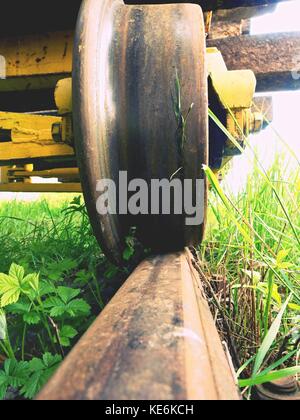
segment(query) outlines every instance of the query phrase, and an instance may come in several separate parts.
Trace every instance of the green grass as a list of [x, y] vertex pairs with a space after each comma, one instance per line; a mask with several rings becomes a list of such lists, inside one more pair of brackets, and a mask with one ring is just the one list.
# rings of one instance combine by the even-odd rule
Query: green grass
[[86, 268], [91, 266], [91, 271], [94, 272], [97, 261], [102, 261], [103, 259], [92, 233], [87, 217], [77, 206], [79, 211], [68, 215], [64, 210], [69, 207], [70, 202], [50, 204], [47, 200], [43, 199], [36, 202], [30, 203], [14, 201], [10, 202], [0, 202], [0, 272], [7, 272], [12, 262], [16, 262], [28, 269], [36, 271], [46, 271], [49, 265], [69, 259], [76, 261], [77, 268], [82, 267]]
[[[126, 278], [131, 268], [130, 264], [122, 270], [111, 265], [101, 252], [92, 232], [85, 208], [80, 197], [66, 201], [56, 200], [53, 195], [51, 201], [44, 199], [30, 203], [14, 201], [10, 202], [0, 202], [0, 295], [2, 310], [0, 307], [0, 398], [33, 398], [77, 341], [101, 311], [105, 304]], [[132, 250], [128, 249], [125, 256], [132, 256]]]
[[[253, 149], [254, 164], [244, 189], [237, 194], [233, 194], [228, 186], [219, 184], [216, 178], [209, 168], [205, 169], [211, 185], [208, 228], [206, 240], [198, 251], [203, 270], [210, 282], [206, 286], [219, 328], [230, 346], [236, 368], [239, 369], [240, 384], [244, 387], [264, 382], [275, 376], [270, 374], [273, 370], [277, 370], [277, 376], [300, 372], [298, 364], [300, 333], [300, 213], [300, 166], [290, 150], [277, 157], [267, 171]], [[212, 119], [228, 134], [212, 114]], [[280, 313], [286, 301], [286, 309]], [[291, 367], [295, 370], [282, 371]]]

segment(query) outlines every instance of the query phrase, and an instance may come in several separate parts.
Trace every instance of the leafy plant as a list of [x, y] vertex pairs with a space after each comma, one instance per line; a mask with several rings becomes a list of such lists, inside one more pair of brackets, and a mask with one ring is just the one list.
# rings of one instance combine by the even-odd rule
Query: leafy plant
[[30, 399], [34, 397], [51, 377], [61, 361], [61, 356], [57, 355], [53, 356], [49, 353], [45, 353], [41, 359], [35, 358], [28, 362], [20, 361], [13, 359], [8, 359], [4, 362], [4, 366], [3, 370], [0, 370], [0, 400], [5, 398], [9, 387], [19, 391], [20, 395], [22, 395], [26, 398]]
[[7, 359], [4, 363], [4, 369], [0, 371], [0, 400], [4, 399], [6, 395], [7, 391], [9, 387], [16, 389], [20, 388], [25, 385], [26, 381], [28, 377], [28, 362], [19, 362], [14, 359]]
[[69, 347], [71, 344], [71, 339], [72, 339], [77, 336], [78, 332], [76, 329], [69, 325], [64, 325], [59, 332], [59, 338], [60, 344], [64, 347]]
[[60, 355], [54, 355], [54, 356], [49, 353], [45, 353], [41, 359], [35, 358], [28, 362], [27, 376], [24, 384], [20, 391], [21, 395], [22, 395], [26, 398], [32, 399], [41, 389], [45, 385], [49, 379], [53, 374], [59, 365], [62, 359]]
[[6, 306], [17, 302], [21, 294], [28, 294], [31, 288], [33, 291], [38, 289], [39, 280], [39, 276], [36, 274], [30, 274], [25, 277], [24, 268], [13, 263], [9, 271], [9, 274], [0, 273], [0, 286], [1, 304], [1, 308]]
[[[82, 298], [78, 298], [82, 290], [56, 284], [50, 280], [40, 279], [40, 275], [36, 273], [25, 274], [24, 268], [14, 263], [10, 267], [8, 274], [0, 273], [0, 292], [2, 309], [0, 311], [0, 347], [7, 358], [4, 363], [4, 368], [0, 373], [0, 399], [4, 397], [9, 387], [15, 389], [26, 398], [32, 398], [50, 377], [64, 355], [63, 348], [69, 348], [72, 344], [73, 339], [78, 335], [82, 320], [88, 320], [91, 312], [91, 306]], [[25, 361], [26, 336], [30, 336], [30, 328], [38, 338], [43, 356], [39, 357], [34, 357], [29, 361]], [[22, 336], [20, 357], [17, 342], [13, 347], [9, 337], [7, 319], [18, 329], [21, 325]], [[62, 356], [51, 356], [50, 351], [56, 354], [60, 352]]]
[[82, 299], [75, 299], [80, 293], [80, 289], [75, 289], [64, 287], [57, 287], [57, 297], [50, 297], [46, 299], [43, 305], [46, 310], [47, 308], [50, 312], [50, 316], [54, 318], [58, 318], [62, 317], [69, 318], [67, 317], [85, 316], [89, 315], [90, 311], [90, 306]]
[[[11, 201], [7, 203], [0, 201], [0, 234], [1, 238], [0, 257], [0, 318], [0, 367], [2, 380], [1, 399], [6, 391], [13, 389], [13, 395], [30, 399], [51, 370], [42, 369], [42, 364], [47, 365], [47, 359], [43, 360], [44, 354], [59, 355], [61, 360], [68, 352], [103, 308], [102, 290], [108, 265], [94, 237], [81, 196], [75, 198], [69, 204], [69, 196], [48, 195], [47, 200], [43, 199], [33, 203]], [[11, 385], [10, 375], [5, 374], [4, 364], [9, 362], [9, 372], [20, 367], [17, 363], [24, 363], [28, 368], [26, 375], [19, 375], [22, 384], [15, 388]], [[35, 359], [30, 366], [25, 364]]]

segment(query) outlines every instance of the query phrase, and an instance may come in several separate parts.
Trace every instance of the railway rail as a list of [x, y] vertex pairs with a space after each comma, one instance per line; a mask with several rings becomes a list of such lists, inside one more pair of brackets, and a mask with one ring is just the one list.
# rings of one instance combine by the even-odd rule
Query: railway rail
[[57, 372], [37, 398], [41, 400], [236, 400], [240, 398], [233, 370], [224, 350], [203, 292], [198, 273], [193, 267], [191, 253], [187, 251], [149, 258], [140, 264], [75, 347]]

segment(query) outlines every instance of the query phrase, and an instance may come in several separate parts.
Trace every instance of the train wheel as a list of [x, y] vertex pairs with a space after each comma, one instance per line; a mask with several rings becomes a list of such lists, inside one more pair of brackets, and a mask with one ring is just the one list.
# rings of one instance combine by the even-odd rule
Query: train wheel
[[[128, 181], [142, 178], [150, 188], [152, 180], [193, 180], [191, 193], [195, 202], [197, 196], [196, 179], [204, 179], [202, 167], [208, 161], [208, 121], [207, 78], [205, 64], [205, 34], [201, 8], [197, 5], [183, 4], [129, 6], [118, 0], [85, 0], [80, 11], [75, 38], [73, 76], [73, 106], [76, 149], [86, 203], [95, 234], [105, 254], [115, 262], [121, 263], [125, 239], [131, 226], [136, 227], [141, 243], [157, 252], [175, 251], [202, 241], [207, 203], [206, 182], [201, 195], [201, 202], [197, 204], [204, 217], [197, 225], [186, 224], [187, 213], [177, 214], [175, 198], [170, 201], [170, 214], [130, 214], [98, 214], [96, 203], [99, 198], [98, 181], [106, 178], [116, 182], [117, 198], [127, 187], [118, 184], [120, 171], [127, 171]], [[149, 192], [148, 208], [149, 212], [154, 201]]]

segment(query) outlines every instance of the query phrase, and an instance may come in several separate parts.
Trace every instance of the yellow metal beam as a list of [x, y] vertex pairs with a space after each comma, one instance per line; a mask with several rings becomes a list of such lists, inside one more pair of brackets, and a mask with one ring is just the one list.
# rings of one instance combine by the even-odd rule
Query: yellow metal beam
[[57, 32], [18, 37], [0, 38], [0, 55], [4, 57], [6, 61], [6, 80], [0, 80], [0, 91], [6, 91], [30, 89], [54, 88], [58, 80], [71, 75], [72, 69], [73, 41], [73, 31], [62, 31]]
[[0, 134], [2, 130], [2, 137], [5, 139], [0, 142], [0, 161], [9, 161], [23, 159], [66, 156], [74, 156], [74, 149], [70, 144], [72, 141], [72, 130], [71, 119], [68, 117], [59, 117], [36, 115], [0, 112]]
[[70, 146], [66, 144], [61, 143], [61, 144], [30, 143], [15, 143], [12, 142], [8, 143], [0, 143], [0, 157], [1, 161], [10, 161], [15, 160], [43, 158], [54, 157], [74, 156], [74, 149]]
[[0, 183], [0, 192], [28, 192], [33, 193], [31, 192], [42, 193], [49, 193], [53, 192], [58, 193], [82, 193], [81, 183], [60, 183], [50, 184], [44, 183], [46, 184], [40, 183], [41, 184], [29, 183], [17, 182], [15, 183], [6, 183], [4, 184]]
[[[82, 190], [79, 178], [79, 168], [57, 168], [53, 169], [36, 171], [34, 168], [34, 164], [27, 164], [23, 166], [4, 167], [0, 168], [0, 192], [34, 192], [45, 193], [54, 192], [58, 193], [63, 192], [67, 193], [82, 192]], [[49, 183], [45, 182], [37, 182], [37, 178], [58, 178], [61, 182], [53, 182]]]
[[207, 48], [207, 63], [208, 73], [212, 82], [214, 89], [218, 96], [221, 103], [225, 109], [244, 109], [251, 108], [256, 86], [256, 79], [254, 73], [250, 70], [244, 70], [228, 71], [224, 60], [220, 51], [216, 48]]
[[[220, 105], [225, 111], [226, 120], [225, 123], [227, 129], [231, 136], [243, 147], [245, 139], [250, 133], [259, 132], [264, 126], [263, 121], [263, 116], [257, 112], [252, 112], [252, 105], [256, 84], [256, 79], [254, 73], [250, 70], [241, 70], [229, 71], [222, 55], [217, 48], [207, 48], [207, 72], [213, 89], [216, 95], [218, 104], [211, 104], [211, 110], [213, 105]], [[235, 147], [229, 136], [224, 146], [221, 165], [214, 170], [219, 170], [228, 163], [234, 155], [240, 154], [240, 148]], [[212, 143], [215, 138], [210, 138]]]
[[68, 78], [58, 81], [58, 82], [56, 86], [54, 95], [55, 99], [55, 102], [58, 109], [58, 113], [61, 115], [64, 115], [72, 113], [72, 78]]
[[8, 183], [8, 173], [9, 167], [0, 167], [0, 186], [3, 183]]
[[64, 121], [62, 117], [49, 116], [25, 114], [20, 113], [0, 112], [0, 130], [8, 130], [10, 133], [10, 140], [17, 143], [32, 142], [53, 142], [53, 131], [56, 126], [63, 124]]
[[22, 178], [31, 177], [51, 178], [74, 179], [79, 179], [79, 168], [62, 168], [36, 171], [36, 170], [29, 171], [25, 169], [23, 170], [19, 168], [15, 169], [9, 169], [8, 179], [14, 178], [18, 178], [18, 179]]

